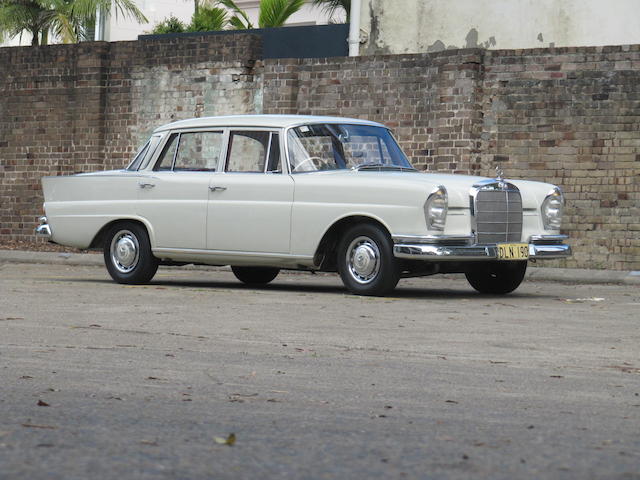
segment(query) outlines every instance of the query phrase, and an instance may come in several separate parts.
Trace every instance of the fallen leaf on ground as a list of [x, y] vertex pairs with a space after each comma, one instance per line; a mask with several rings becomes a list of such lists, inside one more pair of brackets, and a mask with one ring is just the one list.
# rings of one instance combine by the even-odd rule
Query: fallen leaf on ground
[[600, 302], [605, 301], [605, 298], [599, 297], [590, 297], [588, 298], [581, 298], [569, 299], [571, 298], [562, 299], [563, 302], [568, 303], [575, 303], [596, 302]]
[[230, 433], [227, 438], [218, 437], [214, 437], [214, 439], [215, 443], [223, 445], [233, 446], [234, 445], [236, 441], [236, 437], [234, 433]]
[[21, 424], [23, 427], [28, 428], [47, 429], [56, 429], [58, 428], [54, 426], [44, 425], [31, 424], [25, 423], [27, 424]]

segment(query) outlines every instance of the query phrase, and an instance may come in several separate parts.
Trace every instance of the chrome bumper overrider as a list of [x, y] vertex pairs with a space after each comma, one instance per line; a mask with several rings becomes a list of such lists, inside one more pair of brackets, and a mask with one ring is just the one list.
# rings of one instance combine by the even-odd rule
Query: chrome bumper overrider
[[47, 218], [43, 216], [39, 218], [40, 225], [35, 229], [35, 234], [39, 237], [43, 238], [50, 239], [52, 235], [50, 227], [47, 223]]
[[[419, 260], [448, 261], [458, 261], [489, 260], [498, 258], [498, 245], [486, 245], [472, 244], [473, 237], [453, 236], [438, 236], [416, 237], [397, 236], [393, 237], [394, 243], [394, 255], [399, 258]], [[528, 241], [530, 259], [546, 259], [563, 258], [571, 256], [571, 247], [561, 242], [568, 237], [564, 235], [547, 235], [545, 236], [532, 236]]]

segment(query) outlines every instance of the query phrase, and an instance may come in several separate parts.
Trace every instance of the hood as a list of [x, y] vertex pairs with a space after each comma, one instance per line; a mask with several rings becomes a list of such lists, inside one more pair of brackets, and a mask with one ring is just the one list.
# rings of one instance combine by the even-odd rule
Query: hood
[[[469, 208], [469, 193], [473, 186], [479, 182], [492, 178], [486, 177], [457, 174], [449, 174], [403, 171], [367, 171], [345, 170], [335, 170], [313, 173], [311, 174], [334, 175], [346, 175], [370, 180], [372, 183], [381, 182], [400, 182], [405, 184], [409, 182], [414, 185], [419, 185], [425, 188], [427, 194], [439, 186], [444, 186], [447, 190], [449, 201], [449, 207], [460, 208]], [[536, 209], [555, 186], [551, 184], [535, 181], [511, 179], [507, 178], [503, 181], [511, 183], [519, 189], [523, 200], [523, 209]]]

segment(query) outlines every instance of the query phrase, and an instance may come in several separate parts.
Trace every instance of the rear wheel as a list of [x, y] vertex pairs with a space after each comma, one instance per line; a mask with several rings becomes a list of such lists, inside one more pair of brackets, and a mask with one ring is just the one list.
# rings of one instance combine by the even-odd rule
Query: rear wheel
[[104, 257], [106, 268], [115, 282], [126, 284], [141, 284], [148, 283], [156, 273], [159, 261], [152, 253], [149, 239], [146, 229], [140, 225], [132, 222], [125, 222], [114, 225], [107, 233], [104, 248]]
[[480, 293], [491, 294], [506, 294], [515, 290], [522, 283], [527, 267], [527, 261], [503, 261], [501, 262], [484, 262], [475, 264], [470, 270], [465, 273], [467, 279], [471, 286]]
[[394, 289], [398, 282], [400, 277], [399, 267], [393, 254], [393, 244], [387, 232], [377, 225], [369, 224], [357, 224], [348, 229], [344, 234], [338, 246], [337, 261], [337, 267], [345, 287], [355, 294], [379, 296], [387, 294]]
[[255, 285], [262, 285], [267, 284], [276, 278], [279, 273], [280, 269], [268, 267], [246, 267], [232, 266], [231, 268], [237, 279], [246, 284]]

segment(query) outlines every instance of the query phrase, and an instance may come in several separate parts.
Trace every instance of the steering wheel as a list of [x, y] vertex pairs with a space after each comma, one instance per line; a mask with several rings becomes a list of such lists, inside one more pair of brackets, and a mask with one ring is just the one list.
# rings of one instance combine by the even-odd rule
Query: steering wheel
[[[301, 167], [309, 163], [313, 166], [315, 170], [321, 170], [322, 168], [327, 166], [327, 162], [321, 158], [316, 156], [312, 156], [305, 159], [299, 163], [294, 167], [292, 171], [295, 172], [301, 169]], [[303, 171], [309, 171], [308, 169]]]

